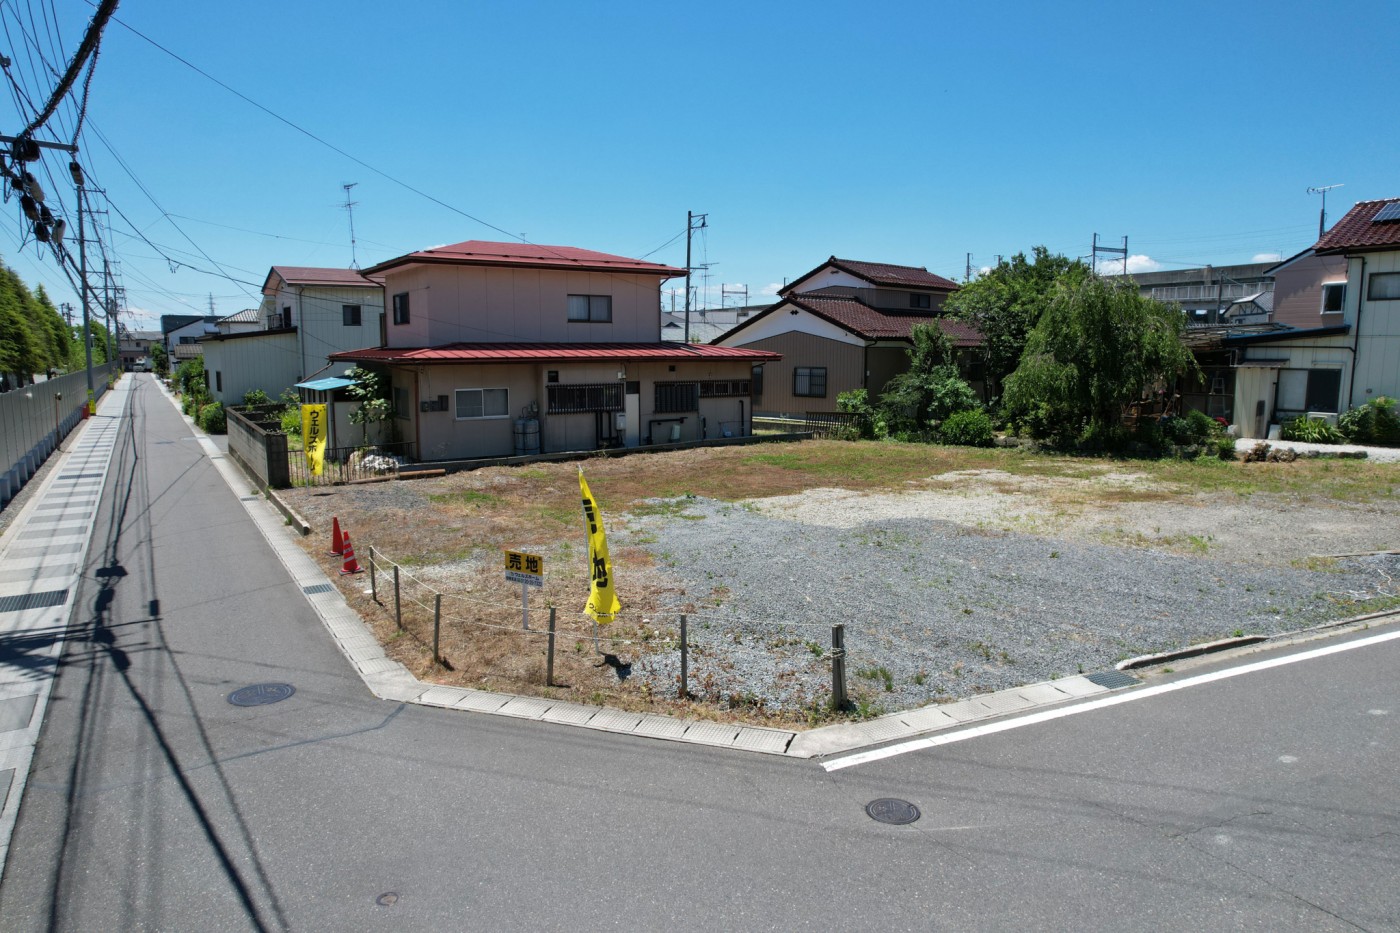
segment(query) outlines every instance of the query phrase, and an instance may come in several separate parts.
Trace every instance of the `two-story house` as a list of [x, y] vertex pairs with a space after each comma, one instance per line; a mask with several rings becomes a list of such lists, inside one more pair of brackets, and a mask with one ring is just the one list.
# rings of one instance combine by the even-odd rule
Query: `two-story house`
[[958, 288], [956, 283], [918, 267], [831, 258], [778, 291], [780, 301], [715, 338], [715, 345], [767, 351], [781, 355], [780, 362], [755, 366], [754, 403], [763, 415], [798, 416], [806, 412], [834, 412], [840, 392], [864, 388], [874, 400], [892, 377], [906, 370], [913, 327], [917, 324], [938, 324], [949, 337], [959, 355], [960, 370], [977, 391], [982, 392], [982, 379], [975, 351], [982, 339], [972, 326], [939, 315], [946, 297]]
[[334, 352], [366, 346], [381, 338], [384, 301], [381, 281], [352, 269], [273, 266], [264, 281], [261, 307], [220, 320], [217, 332], [201, 339], [211, 395], [225, 404], [238, 404], [249, 390], [259, 389], [272, 398], [310, 378], [339, 378], [350, 365], [329, 362], [328, 356]]
[[382, 277], [388, 311], [381, 346], [330, 354], [333, 362], [386, 368], [390, 380], [398, 433], [425, 460], [468, 459], [528, 453], [574, 451], [747, 435], [751, 428], [750, 367], [778, 359], [774, 353], [661, 340], [661, 283], [686, 273], [683, 269], [573, 247], [471, 241], [404, 254], [364, 270], [366, 275]]
[[1400, 396], [1400, 198], [1359, 202], [1309, 249], [1274, 267], [1275, 291], [1273, 323], [1284, 328], [1269, 332], [1226, 337], [1219, 344], [1231, 354], [1235, 372], [1234, 413], [1242, 437], [1267, 437], [1270, 427], [1300, 416], [1333, 417], [1378, 396]]

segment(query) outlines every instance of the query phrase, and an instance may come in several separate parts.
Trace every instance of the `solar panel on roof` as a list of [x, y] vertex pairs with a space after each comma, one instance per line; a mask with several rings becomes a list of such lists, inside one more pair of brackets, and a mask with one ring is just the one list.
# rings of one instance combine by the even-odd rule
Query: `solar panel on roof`
[[1400, 220], [1400, 200], [1386, 205], [1373, 217], [1372, 222]]

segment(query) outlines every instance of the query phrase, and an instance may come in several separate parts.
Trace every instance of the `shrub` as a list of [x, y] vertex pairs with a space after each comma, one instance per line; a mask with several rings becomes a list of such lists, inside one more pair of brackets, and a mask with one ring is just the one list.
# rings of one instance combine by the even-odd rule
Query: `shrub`
[[1285, 440], [1319, 444], [1334, 444], [1341, 443], [1346, 439], [1341, 432], [1323, 419], [1309, 419], [1303, 415], [1281, 426], [1280, 437]]
[[209, 434], [223, 434], [227, 432], [225, 411], [222, 403], [210, 401], [199, 409], [196, 421], [200, 428]]
[[1160, 450], [1166, 446], [1166, 440], [1159, 420], [1155, 418], [1141, 418], [1135, 426], [1132, 435], [1132, 440], [1136, 443], [1151, 450]]
[[852, 425], [839, 431], [834, 435], [842, 439], [850, 439], [871, 438], [876, 436], [876, 425], [877, 421], [874, 409], [869, 402], [867, 390], [862, 388], [839, 393], [837, 399], [838, 411], [854, 415]]
[[991, 419], [987, 413], [980, 409], [970, 409], [953, 413], [940, 425], [939, 432], [940, 439], [945, 443], [965, 446], [982, 447], [992, 446], [994, 436], [994, 431]]
[[1199, 410], [1193, 410], [1186, 413], [1185, 418], [1189, 423], [1195, 439], [1202, 440], [1216, 436], [1221, 433], [1221, 425], [1213, 418]]
[[1236, 451], [1236, 438], [1228, 436], [1222, 436], [1215, 439], [1216, 448], [1219, 459], [1224, 460], [1234, 460]]
[[1175, 444], [1190, 444], [1194, 439], [1194, 429], [1190, 421], [1185, 418], [1173, 416], [1165, 419], [1162, 423], [1162, 432], [1165, 438]]
[[1400, 418], [1396, 412], [1396, 399], [1380, 396], [1363, 405], [1341, 415], [1338, 426], [1342, 433], [1354, 443], [1394, 446], [1400, 444]]
[[252, 389], [244, 394], [242, 402], [243, 406], [252, 406], [267, 405], [272, 403], [272, 399], [262, 389]]

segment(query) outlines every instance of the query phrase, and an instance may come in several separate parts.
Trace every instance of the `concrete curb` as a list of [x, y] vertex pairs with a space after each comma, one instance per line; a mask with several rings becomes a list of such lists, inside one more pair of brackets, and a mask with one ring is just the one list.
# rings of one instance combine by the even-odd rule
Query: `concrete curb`
[[1127, 659], [1116, 664], [1114, 668], [1120, 671], [1131, 670], [1200, 656], [1261, 643], [1269, 640], [1270, 636], [1259, 635], [1228, 638], [1191, 646], [1181, 649]]

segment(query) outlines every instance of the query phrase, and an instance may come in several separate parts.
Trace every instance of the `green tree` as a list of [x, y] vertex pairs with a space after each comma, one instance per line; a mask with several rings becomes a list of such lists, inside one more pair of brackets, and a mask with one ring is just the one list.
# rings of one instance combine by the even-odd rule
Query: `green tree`
[[150, 352], [153, 370], [155, 374], [162, 377], [168, 375], [169, 371], [169, 364], [167, 352], [163, 344], [158, 342], [153, 342], [150, 348]]
[[362, 425], [364, 445], [369, 445], [369, 425], [379, 424], [392, 418], [394, 414], [392, 404], [387, 395], [387, 387], [381, 372], [357, 367], [353, 367], [345, 373], [345, 378], [353, 380], [353, 384], [346, 388], [347, 393], [360, 403], [348, 416], [350, 423]]
[[954, 412], [976, 408], [980, 405], [974, 391], [959, 376], [951, 341], [937, 324], [916, 324], [912, 330], [908, 369], [888, 381], [880, 399], [879, 412], [890, 432], [923, 435]]
[[1019, 253], [963, 286], [949, 297], [944, 306], [944, 313], [965, 320], [977, 327], [985, 341], [982, 348], [989, 394], [993, 399], [1000, 395], [1004, 381], [1019, 365], [1029, 334], [1048, 307], [1058, 283], [1067, 276], [1083, 276], [1089, 271], [1085, 264], [1048, 251], [1044, 246], [1035, 246], [1029, 262], [1024, 253]]
[[1061, 280], [1048, 307], [1030, 334], [1020, 364], [1005, 382], [1004, 408], [1008, 418], [1027, 427], [1034, 436], [1059, 440], [1096, 439], [1112, 445], [1120, 440], [1123, 408], [1149, 388], [1170, 383], [1183, 374], [1198, 370], [1193, 357], [1179, 339], [1185, 321], [1177, 308], [1141, 296], [1135, 286], [1111, 282], [1098, 276], [1069, 272]]

